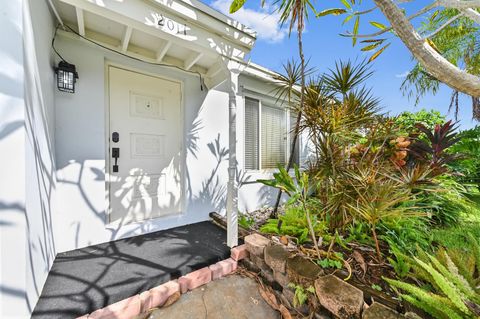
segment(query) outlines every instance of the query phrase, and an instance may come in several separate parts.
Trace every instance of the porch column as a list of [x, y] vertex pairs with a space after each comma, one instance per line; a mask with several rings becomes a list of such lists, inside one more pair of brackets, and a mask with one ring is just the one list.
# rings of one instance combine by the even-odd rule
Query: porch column
[[238, 68], [232, 67], [229, 65], [228, 69], [229, 73], [227, 79], [228, 83], [229, 103], [229, 162], [228, 173], [227, 204], [227, 245], [230, 247], [234, 247], [238, 245], [238, 204], [237, 206], [238, 189], [236, 183], [237, 164], [236, 153], [236, 144], [237, 140], [236, 133], [236, 115], [237, 101], [236, 101], [238, 90], [238, 79], [240, 71]]

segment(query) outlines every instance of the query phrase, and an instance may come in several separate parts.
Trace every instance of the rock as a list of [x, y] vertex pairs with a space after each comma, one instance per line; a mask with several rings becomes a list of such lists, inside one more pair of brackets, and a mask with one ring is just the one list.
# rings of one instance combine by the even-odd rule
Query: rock
[[374, 303], [365, 310], [364, 310], [362, 319], [400, 319], [405, 317], [396, 311], [380, 303], [376, 302], [374, 302]]
[[300, 256], [296, 256], [288, 259], [286, 263], [286, 272], [290, 282], [294, 282], [302, 285], [307, 286], [311, 285], [314, 280], [319, 276], [323, 274], [323, 270], [319, 266], [308, 260]]
[[261, 269], [255, 264], [250, 260], [252, 259], [244, 259], [240, 261], [239, 260], [239, 265], [243, 267], [252, 272], [256, 273], [260, 273]]
[[274, 271], [273, 274], [275, 281], [283, 287], [287, 287], [289, 283], [289, 279], [286, 273], [278, 272], [279, 271]]
[[273, 270], [278, 272], [285, 273], [286, 271], [285, 264], [286, 266], [286, 261], [289, 256], [288, 252], [283, 246], [279, 245], [274, 245], [265, 247], [264, 255], [266, 264]]
[[315, 288], [318, 299], [321, 305], [329, 311], [336, 317], [341, 319], [360, 318], [364, 301], [363, 298], [363, 292], [357, 288], [349, 284], [333, 275], [328, 275], [318, 278], [315, 282]]
[[244, 241], [247, 249], [250, 254], [263, 257], [264, 253], [264, 249], [270, 242], [270, 240], [259, 234], [256, 233], [249, 235], [244, 238]]
[[271, 270], [270, 268], [265, 262], [263, 258], [264, 257], [260, 257], [252, 254], [250, 256], [251, 261], [260, 269], [264, 271]]
[[273, 275], [273, 271], [269, 270], [264, 271], [262, 270], [260, 274], [260, 276], [265, 280], [263, 281], [275, 290], [281, 290], [282, 288], [275, 280]]

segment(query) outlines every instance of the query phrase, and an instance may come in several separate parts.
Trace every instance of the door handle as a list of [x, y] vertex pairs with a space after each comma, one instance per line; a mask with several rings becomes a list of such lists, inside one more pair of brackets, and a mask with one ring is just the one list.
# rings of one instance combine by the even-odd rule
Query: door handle
[[118, 161], [117, 163], [119, 156], [120, 158], [120, 148], [116, 147], [115, 147], [113, 148], [112, 149], [112, 158], [114, 158], [115, 159], [113, 167], [113, 172], [116, 173], [117, 173], [119, 168], [118, 165]]

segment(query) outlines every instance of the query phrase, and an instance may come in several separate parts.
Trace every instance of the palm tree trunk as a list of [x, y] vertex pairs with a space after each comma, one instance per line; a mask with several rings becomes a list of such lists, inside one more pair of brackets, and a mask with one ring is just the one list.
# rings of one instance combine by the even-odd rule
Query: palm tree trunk
[[[303, 106], [304, 102], [305, 78], [305, 62], [303, 50], [303, 41], [302, 39], [303, 27], [299, 22], [297, 31], [298, 35], [298, 45], [299, 53], [301, 64], [301, 82], [300, 103], [300, 107], [297, 115], [294, 133], [293, 139], [290, 150], [289, 159], [287, 163], [286, 170], [288, 171], [292, 168], [294, 159], [294, 152], [298, 139], [299, 132]], [[279, 189], [278, 191], [274, 209], [270, 217], [271, 218], [278, 218], [278, 209], [280, 202], [282, 194], [282, 190]], [[281, 221], [279, 221], [278, 228], [282, 227], [281, 226]]]

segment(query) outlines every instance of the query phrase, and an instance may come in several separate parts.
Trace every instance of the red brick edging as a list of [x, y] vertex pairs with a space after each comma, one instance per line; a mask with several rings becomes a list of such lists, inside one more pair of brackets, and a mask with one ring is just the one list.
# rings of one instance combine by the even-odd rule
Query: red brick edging
[[204, 268], [192, 272], [186, 275], [181, 277], [177, 280], [173, 280], [136, 295], [99, 309], [90, 314], [84, 315], [76, 319], [129, 319], [153, 308], [162, 306], [168, 298], [177, 292], [185, 293], [196, 288], [236, 271], [238, 261], [247, 257], [248, 253], [245, 245], [235, 247], [231, 251], [231, 258], [226, 259]]

